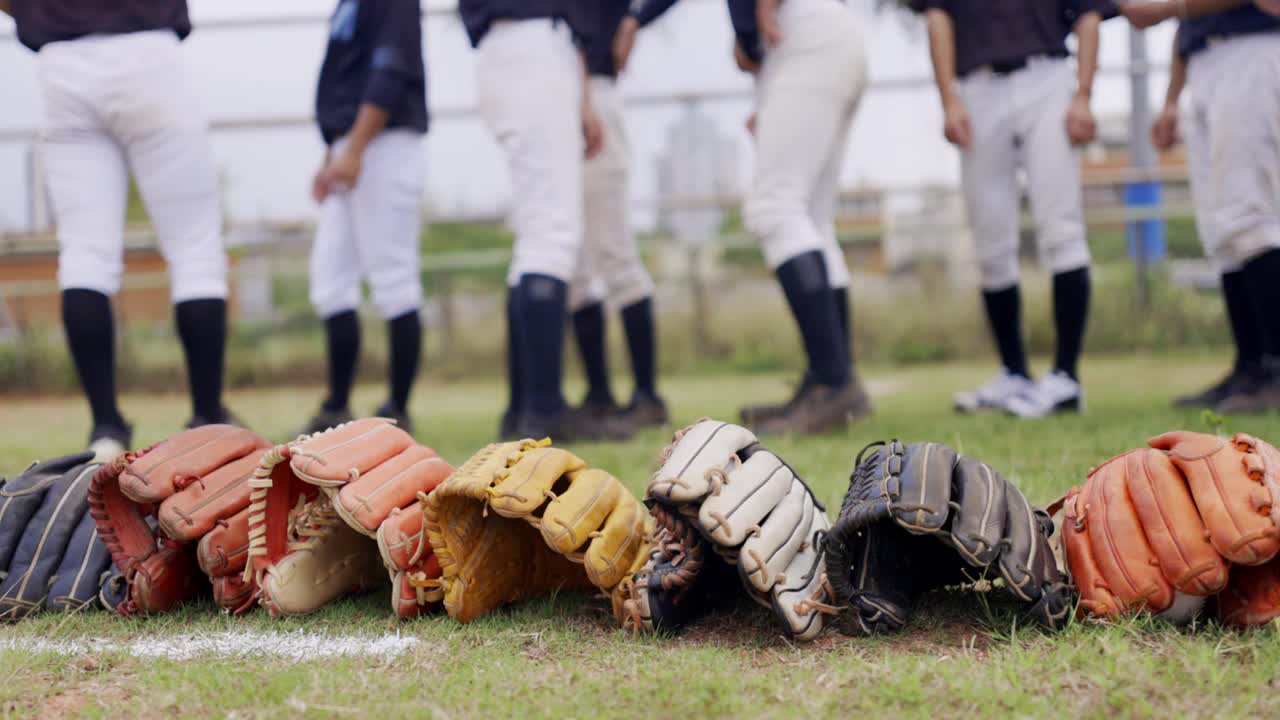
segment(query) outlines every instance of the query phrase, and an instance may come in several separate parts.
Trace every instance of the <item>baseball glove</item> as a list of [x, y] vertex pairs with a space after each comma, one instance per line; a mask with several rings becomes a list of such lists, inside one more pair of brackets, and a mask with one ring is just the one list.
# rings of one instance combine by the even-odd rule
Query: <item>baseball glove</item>
[[91, 477], [98, 466], [92, 463], [93, 453], [79, 453], [35, 464], [21, 475], [0, 485], [0, 619], [16, 620], [45, 608], [57, 611], [77, 611], [94, 605], [110, 561], [105, 548], [98, 539], [87, 511], [87, 492]]
[[866, 634], [902, 629], [915, 599], [923, 593], [945, 586], [966, 584], [998, 576], [1013, 595], [1028, 605], [1028, 615], [1043, 626], [1056, 627], [1066, 619], [1070, 605], [1069, 589], [1048, 542], [1054, 528], [1048, 513], [1033, 509], [1021, 492], [992, 467], [937, 443], [904, 444], [897, 440], [868, 446], [859, 455], [838, 519], [825, 539], [826, 569], [840, 602], [849, 604], [856, 626]]
[[[343, 595], [380, 587], [391, 577], [393, 607], [399, 617], [408, 619], [426, 611], [437, 598], [418, 586], [440, 575], [439, 565], [421, 530], [422, 499], [454, 470], [448, 463], [386, 419], [360, 419], [267, 451], [255, 476], [247, 532], [244, 538], [227, 533], [216, 541], [209, 537], [210, 558], [230, 554], [247, 538], [250, 563], [244, 572], [256, 578], [260, 603], [274, 616], [306, 614]], [[224, 549], [213, 553], [215, 544]]]
[[753, 433], [740, 426], [704, 419], [676, 433], [672, 443], [660, 457], [661, 466], [648, 485], [646, 502], [656, 519], [655, 549], [633, 582], [624, 622], [635, 630], [676, 629], [708, 607], [708, 595], [723, 591], [726, 583], [720, 565], [734, 566], [750, 598], [773, 610], [788, 634], [802, 640], [813, 639], [824, 625], [823, 615], [834, 614], [829, 587], [821, 572], [821, 542], [830, 525], [822, 505], [789, 465], [759, 444]]
[[[197, 565], [196, 542], [221, 525], [244, 519], [251, 490], [248, 483], [263, 451], [271, 446], [265, 439], [245, 429], [227, 425], [209, 425], [179, 433], [147, 449], [122, 455], [98, 469], [89, 488], [89, 504], [97, 529], [127, 585], [127, 598], [116, 609], [126, 615], [167, 611], [208, 591], [208, 583]], [[214, 600], [221, 607], [234, 610], [244, 602], [250, 590], [216, 582]]]
[[1230, 440], [1204, 434], [1180, 431], [1163, 434], [1149, 441], [1150, 447], [1123, 453], [1091, 471], [1083, 488], [1073, 488], [1064, 499], [1064, 544], [1069, 568], [1080, 597], [1080, 612], [1110, 618], [1127, 611], [1151, 611], [1179, 621], [1203, 604], [1194, 599], [1215, 596], [1231, 586], [1230, 596], [1220, 596], [1220, 617], [1229, 623], [1248, 624], [1250, 619], [1280, 614], [1280, 599], [1264, 586], [1277, 583], [1274, 569], [1243, 570], [1248, 566], [1264, 566], [1280, 552], [1280, 451], [1259, 439], [1240, 433]]
[[440, 562], [442, 577], [419, 584], [432, 593], [439, 593], [449, 615], [464, 624], [502, 605], [561, 590], [580, 591], [600, 590], [611, 599], [614, 615], [620, 618], [629, 580], [646, 558], [647, 515], [638, 500], [607, 472], [588, 467], [584, 461], [563, 449], [550, 447], [550, 441], [525, 440], [489, 445], [474, 455], [427, 497], [423, 509], [423, 526]]

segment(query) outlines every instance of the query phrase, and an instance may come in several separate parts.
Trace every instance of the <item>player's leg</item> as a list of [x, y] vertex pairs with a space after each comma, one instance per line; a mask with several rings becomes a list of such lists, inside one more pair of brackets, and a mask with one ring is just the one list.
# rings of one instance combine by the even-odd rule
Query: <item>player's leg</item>
[[843, 127], [838, 133], [836, 142], [817, 180], [810, 202], [810, 214], [824, 241], [824, 255], [845, 341], [850, 345], [850, 356], [853, 360], [851, 313], [850, 274], [847, 259], [839, 242], [835, 221], [838, 202], [839, 180], [857, 103], [856, 99], [847, 109]]
[[1235, 362], [1226, 376], [1206, 389], [1176, 398], [1173, 404], [1178, 407], [1214, 407], [1233, 394], [1251, 392], [1259, 379], [1262, 354], [1261, 325], [1246, 283], [1242, 265], [1229, 255], [1229, 246], [1221, 242], [1213, 225], [1212, 180], [1209, 123], [1209, 112], [1213, 105], [1212, 95], [1217, 85], [1212, 57], [1203, 65], [1200, 57], [1195, 57], [1188, 67], [1188, 81], [1191, 92], [1191, 102], [1181, 121], [1183, 140], [1188, 164], [1191, 198], [1195, 211], [1196, 229], [1206, 256], [1213, 261], [1221, 276], [1222, 295], [1236, 350]]
[[122, 149], [97, 125], [92, 60], [78, 55], [73, 42], [46, 49], [38, 55], [44, 114], [42, 135], [47, 187], [56, 221], [59, 247], [58, 280], [61, 291], [62, 315], [68, 347], [91, 410], [93, 425], [89, 439], [90, 446], [104, 461], [132, 446], [131, 428], [118, 409], [115, 380], [115, 327], [110, 298], [119, 290], [123, 271], [123, 233], [128, 183], [127, 167]]
[[577, 265], [569, 285], [567, 302], [574, 337], [588, 385], [587, 392], [578, 411], [601, 419], [614, 414], [617, 409], [610, 383], [607, 359], [606, 326], [604, 304], [608, 288], [600, 274], [600, 244], [604, 242], [599, 223], [599, 209], [593, 188], [595, 180], [589, 171], [592, 160], [584, 164], [584, 238]]
[[1213, 223], [1233, 258], [1242, 264], [1245, 283], [1260, 323], [1263, 347], [1262, 380], [1250, 393], [1233, 395], [1218, 406], [1222, 412], [1241, 413], [1280, 409], [1280, 46], [1271, 32], [1234, 38], [1211, 50], [1225, 50], [1209, 121], [1212, 174]]
[[1034, 391], [1018, 398], [1009, 410], [1021, 416], [1041, 416], [1063, 410], [1083, 410], [1083, 391], [1078, 380], [1077, 366], [1083, 343], [1090, 296], [1090, 258], [1083, 215], [1083, 204], [1079, 150], [1072, 146], [1065, 130], [1065, 120], [1074, 90], [1073, 64], [1065, 60], [1033, 60], [1029, 67], [1016, 75], [1018, 98], [1035, 97], [1019, 119], [1020, 148], [1027, 173], [1031, 209], [1035, 222], [1041, 264], [1052, 273], [1054, 318], [1058, 342], [1052, 371], [1038, 382]]
[[1019, 212], [1018, 167], [1013, 121], [1014, 108], [1010, 98], [1010, 78], [979, 73], [959, 81], [959, 92], [970, 117], [972, 136], [970, 147], [961, 151], [961, 186], [967, 217], [977, 256], [983, 306], [1002, 367], [993, 379], [976, 389], [954, 394], [954, 405], [957, 411], [966, 412], [1005, 408], [1011, 400], [1032, 386], [1021, 329], [1021, 302], [1018, 267]]
[[189, 426], [229, 421], [222, 399], [226, 330], [227, 260], [224, 248], [217, 172], [213, 162], [206, 124], [199, 112], [191, 76], [186, 72], [179, 43], [172, 33], [131, 33], [114, 39], [120, 71], [108, 112], [111, 134], [123, 145], [169, 269], [177, 327], [186, 358], [193, 413]]
[[581, 69], [567, 29], [562, 23], [534, 20], [496, 24], [479, 44], [478, 81], [481, 111], [507, 156], [513, 191], [510, 221], [516, 236], [508, 282], [514, 293], [515, 338], [522, 372], [523, 396], [517, 430], [522, 437], [552, 435], [566, 439], [599, 435], [599, 429], [588, 423], [577, 423], [565, 404], [561, 387], [562, 356], [567, 304], [567, 284], [576, 265], [582, 237], [582, 196]]
[[350, 395], [356, 376], [361, 344], [361, 331], [358, 310], [361, 298], [361, 264], [355, 245], [356, 237], [350, 210], [350, 195], [333, 193], [322, 202], [309, 258], [309, 299], [318, 316], [323, 320], [325, 330], [328, 388], [319, 409], [301, 430], [302, 435], [319, 432], [351, 420]]
[[407, 430], [412, 432], [408, 401], [420, 365], [422, 330], [420, 315], [423, 298], [420, 265], [421, 204], [425, 179], [421, 150], [421, 135], [410, 130], [392, 129], [380, 133], [366, 148], [360, 178], [348, 195], [357, 252], [374, 304], [387, 324], [388, 346], [388, 398], [375, 414], [395, 419]]
[[613, 80], [602, 78], [593, 78], [593, 103], [604, 128], [605, 146], [598, 157], [585, 164], [587, 236], [584, 241], [594, 247], [593, 258], [611, 303], [620, 309], [635, 382], [630, 401], [620, 417], [629, 428], [636, 429], [665, 424], [668, 418], [665, 404], [658, 395], [656, 387], [656, 345], [652, 300], [654, 284], [642, 260], [630, 222], [629, 203], [630, 149], [626, 132], [622, 99]]

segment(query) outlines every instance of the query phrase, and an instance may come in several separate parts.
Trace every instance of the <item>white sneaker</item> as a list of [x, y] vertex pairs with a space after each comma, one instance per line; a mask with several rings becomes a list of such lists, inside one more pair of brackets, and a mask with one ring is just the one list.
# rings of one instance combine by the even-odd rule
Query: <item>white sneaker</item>
[[1085, 406], [1083, 389], [1078, 382], [1062, 371], [1056, 370], [1041, 379], [1030, 391], [1013, 398], [1005, 408], [1010, 414], [1024, 418], [1038, 418], [1066, 411], [1083, 411]]
[[989, 409], [1007, 409], [1009, 404], [1013, 399], [1034, 389], [1035, 383], [1023, 376], [1011, 373], [1003, 367], [1000, 372], [994, 379], [974, 390], [956, 393], [953, 400], [956, 412], [971, 413]]
[[108, 437], [103, 437], [95, 440], [90, 444], [88, 450], [94, 453], [92, 462], [97, 463], [105, 463], [109, 462], [127, 451], [124, 445], [118, 440]]

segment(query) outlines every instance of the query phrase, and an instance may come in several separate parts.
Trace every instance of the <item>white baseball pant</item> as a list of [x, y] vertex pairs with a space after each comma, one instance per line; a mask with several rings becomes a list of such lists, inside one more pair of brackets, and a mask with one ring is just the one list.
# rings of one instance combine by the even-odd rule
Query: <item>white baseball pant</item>
[[868, 79], [860, 21], [846, 5], [826, 0], [789, 0], [780, 6], [778, 19], [782, 37], [780, 45], [767, 53], [756, 82], [757, 103], [755, 141], [757, 152], [754, 180], [744, 204], [744, 224], [760, 240], [767, 265], [773, 270], [796, 256], [815, 250], [823, 251], [832, 288], [849, 286], [848, 265], [836, 241], [834, 219], [840, 171], [852, 119]]
[[60, 246], [58, 280], [61, 288], [92, 289], [112, 296], [120, 289], [123, 270], [123, 231], [131, 168], [169, 269], [172, 300], [176, 303], [195, 299], [224, 298], [227, 293], [227, 261], [223, 244], [217, 173], [212, 158], [205, 119], [198, 110], [198, 97], [177, 38], [171, 30], [95, 36], [45, 45], [38, 54], [38, 69], [44, 104], [42, 139], [48, 185]]
[[523, 274], [542, 274], [570, 282], [577, 265], [582, 240], [583, 212], [582, 160], [584, 149], [581, 122], [582, 65], [566, 23], [547, 19], [496, 21], [479, 44], [477, 63], [479, 104], [483, 116], [507, 156], [512, 186], [512, 204], [509, 223], [516, 237], [507, 282], [514, 287]]
[[635, 237], [630, 226], [628, 188], [630, 165], [630, 148], [625, 129], [622, 98], [612, 77], [591, 77], [593, 106], [601, 121], [604, 132], [604, 145], [599, 155], [583, 163], [584, 187], [584, 237], [577, 269], [569, 290], [569, 310], [573, 312], [587, 305], [609, 300], [619, 307], [625, 307], [651, 295], [654, 290], [653, 282], [641, 259]]
[[[362, 277], [368, 284], [374, 303], [383, 319], [391, 319], [420, 308], [423, 301], [419, 249], [424, 171], [421, 159], [422, 134], [408, 129], [385, 130], [370, 142], [364, 153], [359, 179], [353, 189], [331, 193], [323, 202], [310, 258], [310, 300], [322, 319], [360, 307]], [[333, 144], [331, 152], [339, 155], [348, 143], [344, 137]]]
[[1268, 250], [1280, 247], [1280, 32], [1252, 34], [1211, 41], [1207, 48], [1191, 56], [1187, 71], [1192, 100], [1186, 113], [1184, 134], [1190, 168], [1192, 197], [1204, 250], [1222, 273], [1239, 270], [1250, 260]]
[[970, 117], [972, 136], [971, 146], [961, 152], [963, 192], [978, 259], [981, 285], [985, 290], [1001, 290], [1017, 284], [1020, 202], [1017, 170], [1025, 170], [1041, 265], [1055, 275], [1088, 266], [1090, 258], [1082, 209], [1080, 152], [1071, 145], [1064, 122], [1075, 90], [1074, 63], [1068, 58], [1030, 58], [1027, 67], [1006, 75], [997, 75], [989, 70], [979, 70], [958, 81], [958, 93]]

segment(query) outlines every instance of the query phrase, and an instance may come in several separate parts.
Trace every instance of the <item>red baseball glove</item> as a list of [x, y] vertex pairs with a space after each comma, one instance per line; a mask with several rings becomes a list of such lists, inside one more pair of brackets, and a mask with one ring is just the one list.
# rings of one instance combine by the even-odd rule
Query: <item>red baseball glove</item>
[[[250, 490], [249, 481], [269, 441], [247, 430], [229, 425], [210, 425], [182, 432], [145, 450], [123, 454], [97, 471], [88, 490], [89, 509], [102, 539], [128, 584], [128, 597], [117, 607], [123, 615], [166, 611], [206, 591], [208, 584], [198, 567], [195, 542], [217, 528], [246, 527]], [[243, 604], [252, 594], [231, 567], [214, 578], [214, 599], [221, 607], [233, 608]]]

